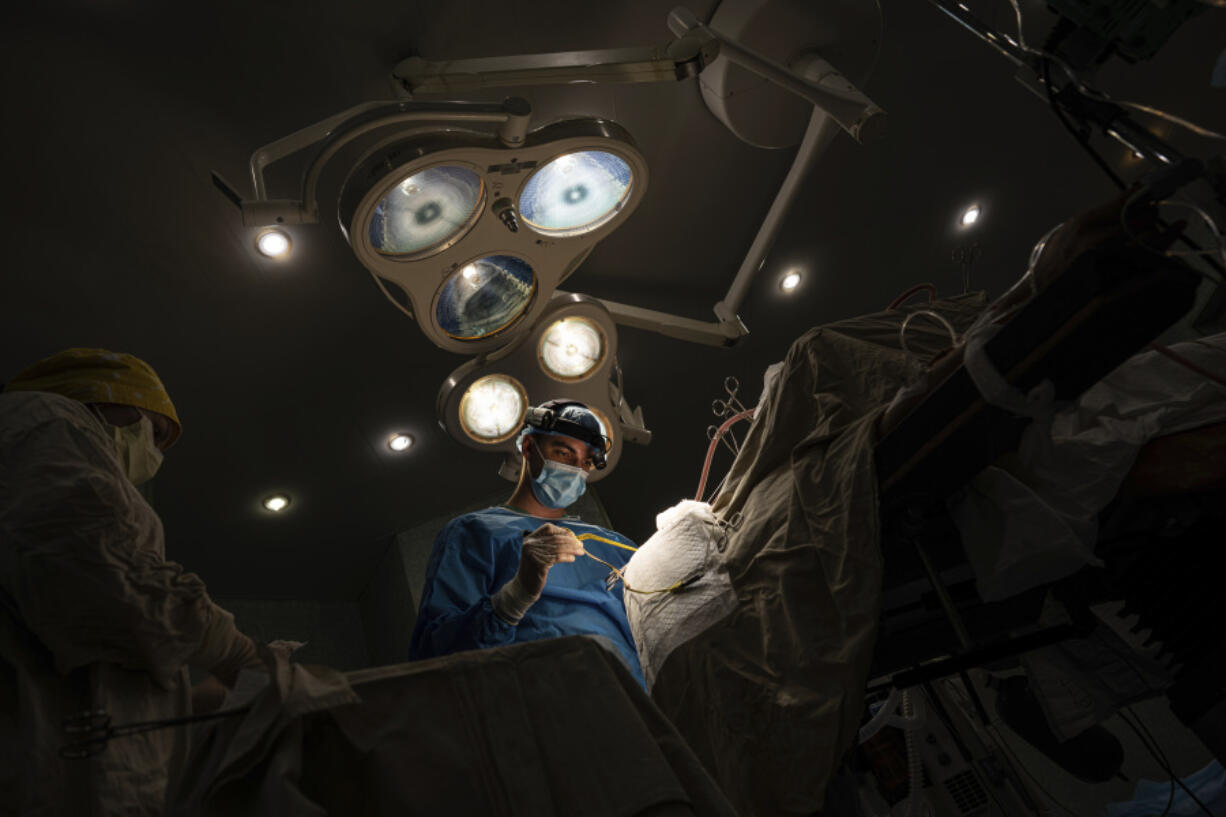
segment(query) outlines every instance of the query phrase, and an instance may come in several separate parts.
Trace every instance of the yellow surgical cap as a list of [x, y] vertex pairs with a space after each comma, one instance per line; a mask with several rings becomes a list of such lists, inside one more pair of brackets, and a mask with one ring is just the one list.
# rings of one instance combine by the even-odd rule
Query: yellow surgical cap
[[161, 414], [170, 419], [173, 425], [167, 447], [177, 439], [182, 430], [178, 415], [159, 377], [147, 363], [129, 354], [89, 348], [72, 348], [57, 353], [25, 369], [5, 384], [4, 391], [44, 391], [58, 394], [86, 403], [112, 403], [132, 406]]

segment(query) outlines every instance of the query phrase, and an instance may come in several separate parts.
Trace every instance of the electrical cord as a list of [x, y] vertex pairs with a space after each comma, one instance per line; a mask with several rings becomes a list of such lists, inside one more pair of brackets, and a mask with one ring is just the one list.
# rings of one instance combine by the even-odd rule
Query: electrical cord
[[[1004, 752], [1012, 766], [1022, 771], [1025, 775], [1044, 796], [1071, 817], [1083, 817], [1066, 806], [1046, 789], [1012, 748], [1002, 734], [996, 719], [988, 717], [987, 722], [980, 726], [970, 716], [968, 711], [971, 705], [970, 698], [965, 689], [960, 690], [951, 683], [947, 687], [954, 696], [959, 699], [958, 703], [965, 717], [971, 722], [975, 729], [990, 738], [992, 743]], [[1031, 797], [1026, 793], [1025, 800], [1032, 801]], [[963, 685], [968, 684], [967, 680], [963, 680]], [[1024, 786], [1019, 791], [1025, 793]]]
[[936, 286], [930, 282], [926, 282], [912, 286], [896, 297], [887, 307], [887, 311], [896, 309], [903, 303], [914, 295], [921, 291], [927, 290], [929, 293], [928, 302], [931, 303], [936, 300], [938, 293]]
[[[1171, 784], [1171, 793], [1168, 799], [1168, 805], [1164, 815], [1169, 813], [1174, 796], [1174, 792], [1176, 785], [1183, 789], [1190, 799], [1209, 817], [1214, 817], [1213, 813], [1207, 807], [1174, 771], [1164, 752], [1137, 713], [1130, 707], [1126, 707], [1118, 713], [1123, 722], [1135, 733], [1142, 744], [1150, 753], [1165, 773], [1170, 776]], [[1125, 716], [1126, 711], [1132, 718]]]
[[[1107, 94], [1086, 85], [1072, 68], [1062, 59], [1042, 49], [1037, 49], [1026, 44], [1024, 37], [1023, 16], [1018, 0], [1008, 0], [1014, 11], [1017, 23], [1017, 45], [1023, 51], [1044, 60], [1045, 68], [1047, 60], [1053, 61], [1063, 70], [1077, 92], [1083, 96], [1138, 111], [1169, 122], [1204, 138], [1226, 141], [1226, 135], [1209, 129], [1170, 113], [1144, 104], [1114, 99]], [[1215, 5], [1226, 0], [1200, 0]]]
[[933, 310], [919, 310], [909, 314], [902, 323], [899, 330], [899, 341], [902, 351], [908, 355], [912, 355], [906, 341], [906, 329], [915, 317], [922, 315], [934, 318], [946, 329], [949, 335], [951, 346], [956, 346], [958, 342], [957, 332], [949, 321], [943, 316]]
[[[1143, 742], [1171, 777], [1172, 781], [1180, 787], [1198, 807], [1211, 817], [1213, 817], [1212, 813], [1202, 801], [1192, 792], [1178, 775], [1174, 771], [1165, 753], [1139, 715], [1130, 707], [1125, 708], [1140, 731], [1138, 737], [1144, 734]], [[1130, 724], [1130, 728], [1137, 729]], [[1127, 722], [1128, 719], [1122, 718]]]
[[1091, 158], [1100, 169], [1109, 177], [1115, 186], [1121, 190], [1125, 189], [1126, 185], [1119, 175], [1115, 173], [1106, 160], [1089, 143], [1088, 134], [1077, 130], [1067, 118], [1057, 103], [1052, 90], [1052, 84], [1050, 76], [1050, 57], [1044, 52], [1037, 52], [1042, 60], [1043, 72], [1043, 82], [1049, 106], [1059, 121]]
[[1159, 353], [1217, 384], [1226, 387], [1226, 378], [1208, 370], [1188, 359], [1166, 346], [1151, 342], [1150, 348]]

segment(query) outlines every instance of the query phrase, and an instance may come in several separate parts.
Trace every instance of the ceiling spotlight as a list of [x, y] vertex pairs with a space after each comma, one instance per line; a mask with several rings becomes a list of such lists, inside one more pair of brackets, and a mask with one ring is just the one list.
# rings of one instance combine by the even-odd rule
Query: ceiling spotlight
[[459, 405], [459, 419], [464, 432], [479, 443], [496, 443], [509, 439], [521, 429], [528, 405], [527, 395], [519, 381], [507, 375], [496, 374], [483, 377], [473, 382], [464, 393]]
[[277, 513], [285, 509], [290, 503], [289, 497], [281, 494], [274, 494], [264, 499], [262, 504], [264, 508], [272, 512]]
[[787, 273], [780, 281], [779, 285], [781, 290], [785, 292], [790, 292], [796, 289], [801, 280], [801, 275], [799, 271], [794, 270]]
[[590, 376], [604, 360], [607, 346], [604, 335], [600, 327], [590, 319], [576, 316], [561, 319], [552, 323], [541, 336], [538, 346], [538, 360], [545, 373], [559, 380], [572, 382], [582, 380]]
[[959, 220], [962, 227], [968, 227], [974, 224], [979, 220], [981, 213], [981, 207], [977, 204], [973, 204], [962, 212]]
[[398, 452], [403, 452], [412, 446], [414, 442], [414, 438], [410, 435], [406, 434], [395, 434], [388, 440], [388, 445], [391, 450]]
[[287, 254], [291, 246], [290, 238], [285, 232], [275, 229], [261, 231], [256, 240], [257, 250], [264, 256], [272, 258], [280, 258]]
[[634, 177], [629, 163], [618, 155], [607, 151], [589, 150], [566, 154], [549, 162], [535, 172], [525, 185], [519, 199], [519, 209], [526, 223], [539, 232], [558, 237], [580, 235], [599, 228], [615, 216], [628, 201]]

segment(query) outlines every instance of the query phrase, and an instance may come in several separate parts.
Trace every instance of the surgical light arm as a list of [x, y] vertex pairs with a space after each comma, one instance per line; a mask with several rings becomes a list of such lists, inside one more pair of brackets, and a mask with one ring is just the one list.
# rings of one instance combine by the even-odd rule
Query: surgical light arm
[[397, 65], [392, 76], [397, 89], [409, 95], [471, 92], [489, 88], [555, 84], [677, 81], [696, 75], [720, 56], [801, 97], [815, 107], [795, 159], [725, 297], [714, 306], [717, 321], [702, 321], [626, 304], [603, 301], [614, 319], [620, 324], [687, 341], [720, 346], [732, 346], [749, 332], [737, 314], [805, 178], [809, 175], [821, 150], [841, 128], [857, 140], [871, 139], [884, 122], [884, 111], [816, 54], [805, 55], [790, 70], [700, 23], [691, 11], [678, 7], [669, 14], [668, 26], [677, 39], [661, 47], [585, 51], [448, 61], [428, 61], [414, 56]]
[[[1122, 107], [1109, 101], [1094, 99], [1079, 93], [1075, 86], [1076, 80], [1072, 80], [1063, 89], [1052, 89], [1055, 102], [1080, 121], [1089, 121], [1100, 126], [1107, 135], [1149, 160], [1165, 164], [1177, 164], [1184, 158], [1174, 147], [1134, 121]], [[1046, 99], [1046, 86], [1044, 80], [1044, 58], [1008, 35], [997, 32], [977, 17], [962, 3], [951, 0], [929, 0], [933, 5], [1023, 69], [1018, 76], [1019, 82], [1040, 97]]]
[[885, 112], [846, 80], [835, 86], [809, 81], [798, 73], [747, 48], [702, 24], [690, 10], [678, 6], [669, 15], [668, 24], [677, 39], [658, 47], [628, 48], [444, 61], [429, 61], [415, 56], [398, 63], [392, 74], [397, 90], [412, 95], [468, 93], [489, 88], [560, 84], [661, 82], [683, 80], [696, 75], [721, 56], [815, 105], [857, 140], [863, 140], [868, 123], [879, 123]]
[[[373, 101], [360, 104], [257, 149], [249, 160], [254, 198], [245, 200], [217, 174], [213, 174], [213, 183], [240, 208], [244, 226], [266, 226], [277, 224], [318, 223], [319, 209], [316, 193], [320, 176], [325, 166], [344, 147], [365, 134], [388, 126], [416, 123], [466, 124], [493, 123], [498, 125], [498, 138], [508, 148], [522, 145], [526, 136], [531, 110], [527, 102], [519, 98], [510, 98], [501, 103]], [[300, 199], [268, 199], [264, 173], [267, 166], [320, 142], [324, 144], [305, 171]]]

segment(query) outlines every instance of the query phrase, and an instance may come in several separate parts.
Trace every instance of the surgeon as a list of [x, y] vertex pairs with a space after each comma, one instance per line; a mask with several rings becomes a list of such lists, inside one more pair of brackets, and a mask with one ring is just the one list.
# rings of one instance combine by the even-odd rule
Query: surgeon
[[621, 569], [633, 554], [634, 544], [619, 534], [565, 515], [565, 510], [584, 493], [589, 472], [604, 467], [608, 442], [595, 415], [582, 403], [555, 399], [529, 411], [517, 444], [524, 458], [519, 482], [506, 504], [459, 516], [445, 526], [435, 539], [409, 655], [417, 659], [547, 638], [582, 634], [603, 636], [611, 642], [640, 683], [644, 680], [627, 620], [619, 583], [607, 582], [613, 566]]
[[11, 378], [0, 393], [0, 814], [162, 814], [172, 759], [186, 732], [183, 728], [162, 729], [87, 747], [93, 756], [67, 760], [59, 753], [66, 743], [98, 734], [65, 731], [65, 721], [83, 727], [161, 720], [190, 713], [187, 667], [196, 667], [229, 686], [243, 667], [263, 667], [252, 640], [237, 630], [231, 615], [211, 601], [201, 580], [166, 559], [162, 524], [139, 490], [156, 474], [164, 453], [180, 435], [179, 417], [158, 376], [148, 364], [130, 355], [77, 347], [55, 354]]

